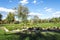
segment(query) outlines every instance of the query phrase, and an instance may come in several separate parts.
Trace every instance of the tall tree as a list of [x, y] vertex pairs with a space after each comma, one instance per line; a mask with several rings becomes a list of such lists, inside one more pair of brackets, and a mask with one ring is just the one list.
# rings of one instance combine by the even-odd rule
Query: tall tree
[[0, 21], [2, 21], [2, 14], [0, 12]]
[[9, 14], [8, 14], [6, 19], [8, 23], [10, 23], [14, 22], [15, 19], [14, 14], [14, 13], [9, 12]]
[[17, 13], [18, 18], [22, 20], [22, 22], [26, 22], [27, 20], [27, 18], [29, 11], [27, 7], [20, 5], [19, 4], [18, 11], [18, 15]]
[[39, 23], [39, 17], [35, 15], [33, 18], [33, 23]]
[[2, 22], [2, 14], [0, 12], [0, 25]]

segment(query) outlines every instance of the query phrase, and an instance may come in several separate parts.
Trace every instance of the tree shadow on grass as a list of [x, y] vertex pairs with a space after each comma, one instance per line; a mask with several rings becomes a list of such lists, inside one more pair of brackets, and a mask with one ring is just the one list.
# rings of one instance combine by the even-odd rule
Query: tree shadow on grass
[[57, 40], [56, 36], [51, 34], [47, 33], [46, 37], [45, 35], [45, 40]]
[[36, 32], [29, 34], [23, 33], [25, 34], [21, 33], [23, 34], [20, 34], [19, 40], [38, 40], [42, 39], [43, 40], [44, 35], [43, 35], [40, 33], [34, 33]]
[[56, 34], [55, 35], [47, 33], [47, 35], [46, 36], [40, 33], [30, 34], [25, 34], [27, 33], [23, 34], [20, 34], [19, 40], [60, 40], [59, 36], [60, 38], [60, 36]]
[[[19, 37], [13, 40], [60, 40], [60, 36], [56, 34], [52, 35], [54, 34], [46, 33], [46, 35], [42, 34], [41, 32], [37, 33], [35, 32], [30, 33], [32, 34], [26, 33], [16, 33], [11, 35], [18, 35]], [[12, 37], [12, 39], [13, 39], [13, 38]]]

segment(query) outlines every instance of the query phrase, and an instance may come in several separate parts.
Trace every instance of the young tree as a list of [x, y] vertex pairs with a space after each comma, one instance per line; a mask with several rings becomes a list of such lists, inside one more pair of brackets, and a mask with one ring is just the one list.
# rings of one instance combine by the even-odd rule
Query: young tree
[[18, 14], [17, 15], [19, 19], [21, 19], [22, 22], [26, 22], [27, 20], [27, 18], [29, 11], [27, 7], [20, 5], [19, 4], [18, 10]]
[[9, 12], [9, 14], [8, 14], [6, 19], [8, 23], [13, 23], [15, 19], [14, 14], [14, 13]]
[[35, 15], [33, 18], [33, 23], [39, 23], [39, 17]]

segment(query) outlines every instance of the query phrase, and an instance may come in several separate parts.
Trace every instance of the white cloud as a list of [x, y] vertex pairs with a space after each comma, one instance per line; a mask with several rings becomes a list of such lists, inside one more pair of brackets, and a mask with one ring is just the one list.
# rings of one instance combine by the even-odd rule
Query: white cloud
[[44, 7], [44, 9], [47, 9], [49, 7]]
[[55, 11], [57, 12], [53, 13], [53, 17], [60, 17], [60, 11]]
[[15, 12], [16, 10], [4, 8], [5, 7], [0, 7], [0, 12]]
[[23, 0], [18, 3], [21, 3], [23, 5], [30, 3], [27, 1], [29, 0]]
[[55, 10], [52, 8], [45, 7], [44, 10], [49, 13], [50, 13], [51, 16], [49, 17], [60, 17], [60, 11]]
[[28, 17], [29, 21], [33, 16], [38, 16], [39, 18], [43, 15], [41, 13], [37, 12], [31, 12], [27, 15], [30, 15], [29, 19]]
[[41, 16], [42, 14], [41, 13], [31, 12], [28, 14], [32, 16], [38, 15], [36, 16]]
[[37, 2], [38, 1], [34, 0], [32, 3], [36, 4]]
[[48, 8], [46, 7], [43, 9], [47, 12], [52, 12], [52, 8]]

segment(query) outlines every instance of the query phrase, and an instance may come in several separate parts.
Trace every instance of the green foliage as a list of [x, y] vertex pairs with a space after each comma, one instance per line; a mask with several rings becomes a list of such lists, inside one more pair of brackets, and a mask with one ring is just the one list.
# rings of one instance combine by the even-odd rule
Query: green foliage
[[9, 12], [9, 14], [8, 14], [6, 19], [7, 23], [9, 23], [14, 22], [15, 18], [13, 13]]
[[60, 22], [60, 17], [56, 18], [52, 18], [50, 21], [56, 23]]
[[35, 15], [35, 17], [34, 15], [32, 22], [33, 20], [33, 24], [35, 24], [39, 23], [39, 17]]
[[2, 14], [0, 12], [0, 24], [2, 24]]
[[2, 19], [2, 14], [0, 12], [0, 22]]
[[27, 18], [29, 11], [27, 7], [20, 5], [19, 4], [17, 16], [19, 19], [20, 20], [22, 20], [22, 22], [26, 22], [27, 20]]

